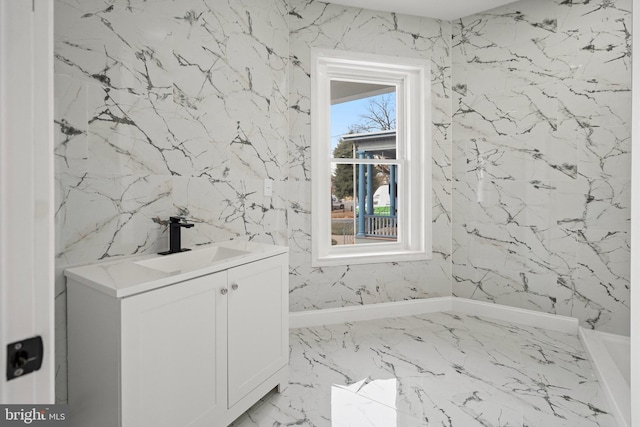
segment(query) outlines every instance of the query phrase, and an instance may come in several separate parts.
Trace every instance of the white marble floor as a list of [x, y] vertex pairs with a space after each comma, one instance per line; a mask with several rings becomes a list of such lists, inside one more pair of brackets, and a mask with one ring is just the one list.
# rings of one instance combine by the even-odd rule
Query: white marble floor
[[318, 426], [391, 427], [438, 426], [461, 427], [484, 426], [615, 426], [591, 365], [577, 336], [483, 318], [452, 313], [437, 313], [424, 315], [292, 330], [290, 337], [290, 385], [281, 395], [273, 391], [234, 423], [233, 427], [268, 426]]

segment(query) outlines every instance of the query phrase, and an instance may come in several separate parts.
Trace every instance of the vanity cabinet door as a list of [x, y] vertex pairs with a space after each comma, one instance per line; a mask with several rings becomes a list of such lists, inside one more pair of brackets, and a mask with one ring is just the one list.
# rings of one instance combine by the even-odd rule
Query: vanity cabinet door
[[229, 270], [228, 333], [228, 355], [229, 407], [231, 407], [279, 369], [287, 364], [288, 356], [288, 282], [287, 259], [285, 254], [238, 267]]
[[121, 305], [122, 330], [121, 371], [121, 391], [122, 427], [149, 427], [212, 426], [227, 411], [226, 350], [227, 333], [226, 329], [227, 297], [220, 291], [227, 288], [227, 273], [223, 272], [197, 278], [145, 293], [123, 299]]

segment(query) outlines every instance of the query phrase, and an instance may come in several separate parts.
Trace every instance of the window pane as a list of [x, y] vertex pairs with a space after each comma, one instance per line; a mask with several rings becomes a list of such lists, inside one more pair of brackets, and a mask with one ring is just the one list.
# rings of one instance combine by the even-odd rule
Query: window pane
[[396, 86], [361, 83], [331, 80], [331, 122], [332, 156], [339, 158], [396, 159], [397, 146], [396, 137]]
[[334, 162], [330, 164], [332, 169], [331, 182], [331, 245], [373, 244], [398, 242], [397, 224], [398, 206], [398, 176], [399, 164], [364, 164], [358, 163], [340, 164]]

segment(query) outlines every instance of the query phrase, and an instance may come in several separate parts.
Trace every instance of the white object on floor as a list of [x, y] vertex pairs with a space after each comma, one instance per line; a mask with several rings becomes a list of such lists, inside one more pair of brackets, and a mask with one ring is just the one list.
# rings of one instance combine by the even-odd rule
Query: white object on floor
[[352, 426], [367, 427], [397, 427], [396, 395], [397, 391], [397, 378], [372, 380], [366, 378], [351, 385], [331, 385], [331, 413], [332, 427]]
[[612, 412], [621, 427], [631, 427], [630, 373], [630, 338], [628, 337], [585, 329], [581, 327], [579, 331], [579, 335], [586, 350], [589, 355]]

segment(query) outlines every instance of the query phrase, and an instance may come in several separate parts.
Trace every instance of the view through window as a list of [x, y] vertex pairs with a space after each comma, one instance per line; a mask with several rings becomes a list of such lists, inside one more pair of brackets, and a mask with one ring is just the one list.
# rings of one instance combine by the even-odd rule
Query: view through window
[[[398, 164], [388, 162], [397, 159], [396, 114], [396, 86], [383, 85], [331, 80], [331, 147], [333, 159], [352, 159], [349, 163], [331, 161], [331, 245], [397, 242], [398, 194]], [[363, 160], [380, 159], [380, 163], [359, 163]]]

